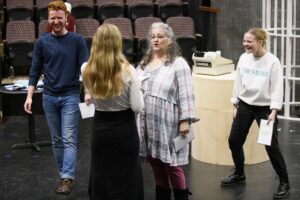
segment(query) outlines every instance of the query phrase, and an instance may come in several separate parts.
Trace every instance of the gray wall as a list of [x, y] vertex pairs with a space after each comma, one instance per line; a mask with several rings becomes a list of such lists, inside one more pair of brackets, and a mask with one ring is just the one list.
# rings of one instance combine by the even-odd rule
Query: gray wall
[[[217, 50], [221, 50], [222, 56], [231, 59], [236, 63], [239, 57], [244, 51], [242, 45], [243, 35], [249, 28], [254, 27], [262, 27], [262, 0], [211, 0], [211, 6], [219, 8], [220, 12], [214, 17], [216, 18], [211, 17], [211, 26], [215, 30], [212, 30], [207, 42], [207, 50], [213, 51]], [[215, 36], [213, 36], [213, 31], [215, 31]]]

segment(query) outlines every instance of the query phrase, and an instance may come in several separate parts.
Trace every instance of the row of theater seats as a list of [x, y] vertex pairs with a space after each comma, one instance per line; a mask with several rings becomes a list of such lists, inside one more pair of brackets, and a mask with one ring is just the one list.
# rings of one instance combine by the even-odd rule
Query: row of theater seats
[[[63, 0], [72, 4], [72, 14], [76, 19], [83, 18], [91, 18], [98, 19], [101, 24], [105, 19], [115, 17], [127, 17], [133, 21], [140, 17], [155, 16], [160, 18], [164, 21], [169, 17], [174, 16], [178, 16], [182, 15], [187, 14], [187, 7], [188, 1], [184, 0]], [[24, 19], [36, 21], [38, 22], [42, 20], [47, 19], [47, 7], [48, 3], [53, 0], [7, 0], [5, 7], [5, 14], [7, 17], [8, 21], [17, 20], [24, 20]]]
[[[31, 63], [33, 46], [36, 39], [38, 37], [46, 30], [47, 20], [41, 21], [37, 27], [38, 32], [36, 35], [36, 28], [34, 22], [27, 20], [8, 21], [6, 28], [7, 34], [5, 43], [6, 63], [5, 71], [3, 72], [4, 76], [8, 74], [8, 68], [13, 65], [16, 75], [27, 75], [29, 71], [29, 67]], [[162, 19], [155, 17], [143, 17], [136, 19], [133, 24], [128, 18], [119, 17], [121, 18], [108, 18], [102, 23], [110, 23], [114, 24], [119, 28], [123, 38], [123, 45], [124, 53], [130, 62], [134, 64], [140, 61], [147, 47], [147, 37], [149, 28], [153, 22], [160, 22]], [[197, 38], [194, 29], [194, 23], [192, 18], [181, 16], [167, 18], [166, 22], [173, 28], [177, 41], [181, 47], [183, 55], [191, 66], [192, 64], [192, 53], [198, 49], [199, 49], [199, 37]], [[76, 19], [76, 27], [77, 33], [81, 34], [86, 40], [89, 47], [90, 47], [94, 33], [100, 24], [97, 19], [82, 18], [84, 19]]]

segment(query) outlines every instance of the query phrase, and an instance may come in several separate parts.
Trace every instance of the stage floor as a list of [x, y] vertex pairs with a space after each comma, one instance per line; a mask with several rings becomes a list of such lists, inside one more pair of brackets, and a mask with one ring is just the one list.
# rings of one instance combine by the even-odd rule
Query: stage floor
[[[28, 124], [26, 115], [25, 117], [7, 117], [4, 123], [0, 128], [0, 200], [59, 200], [63, 199], [74, 200], [88, 200], [88, 196], [87, 192], [88, 186], [90, 147], [91, 119], [83, 120], [80, 121], [79, 134], [77, 173], [75, 184], [69, 196], [56, 195], [55, 190], [57, 186], [58, 175], [52, 153], [51, 147], [41, 147], [41, 152], [37, 152], [32, 149], [19, 149], [11, 150], [10, 147], [16, 143], [21, 143], [26, 140]], [[220, 187], [220, 180], [221, 178], [230, 174], [232, 170], [232, 166], [222, 166], [204, 163], [191, 158], [190, 164], [184, 167], [186, 173], [188, 186], [193, 194], [189, 199], [194, 200], [270, 200], [278, 184], [278, 179], [269, 161], [262, 163], [253, 165], [249, 165], [245, 168], [247, 179], [245, 184], [238, 185], [231, 187]], [[300, 122], [292, 122], [280, 120], [279, 127], [279, 137], [281, 148], [287, 163], [291, 187], [291, 193], [288, 199], [293, 200], [300, 200]], [[144, 183], [145, 200], [155, 200], [154, 185], [154, 181], [152, 171], [148, 163], [142, 163]], [[37, 140], [45, 140], [50, 139], [48, 130], [44, 116], [36, 116], [36, 136]]]

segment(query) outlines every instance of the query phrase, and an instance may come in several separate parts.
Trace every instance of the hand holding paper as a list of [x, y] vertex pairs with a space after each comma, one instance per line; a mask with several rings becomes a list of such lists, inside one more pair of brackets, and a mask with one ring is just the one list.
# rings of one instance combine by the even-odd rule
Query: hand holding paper
[[260, 127], [259, 132], [258, 141], [257, 141], [258, 143], [270, 146], [271, 144], [273, 129], [273, 121], [270, 121], [268, 125], [268, 120], [264, 120], [262, 119], [260, 123]]
[[94, 117], [95, 109], [94, 104], [92, 103], [88, 105], [85, 103], [80, 103], [79, 106], [82, 118], [83, 119], [87, 118]]
[[175, 138], [173, 140], [173, 144], [176, 152], [177, 152], [184, 147], [190, 143], [195, 137], [194, 133], [195, 132], [191, 131], [189, 132], [183, 136], [184, 135], [180, 134]]

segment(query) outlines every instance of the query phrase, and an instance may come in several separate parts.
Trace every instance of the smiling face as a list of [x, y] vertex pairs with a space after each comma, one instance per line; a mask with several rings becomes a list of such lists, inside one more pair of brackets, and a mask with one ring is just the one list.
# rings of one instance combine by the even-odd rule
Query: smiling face
[[264, 46], [263, 46], [261, 41], [256, 39], [256, 37], [252, 34], [248, 32], [246, 33], [245, 33], [243, 41], [243, 46], [246, 52], [247, 53], [251, 53], [256, 57], [257, 57], [263, 54], [265, 50], [264, 51]]
[[159, 28], [155, 28], [152, 30], [151, 39], [151, 43], [153, 51], [157, 53], [157, 52], [161, 53], [165, 53], [167, 50], [171, 40], [170, 39], [166, 34], [164, 30], [165, 29]]
[[65, 11], [61, 10], [50, 10], [48, 13], [48, 23], [51, 25], [52, 29], [52, 33], [55, 35], [62, 35], [66, 33], [66, 29], [65, 28], [67, 18], [66, 15]]

